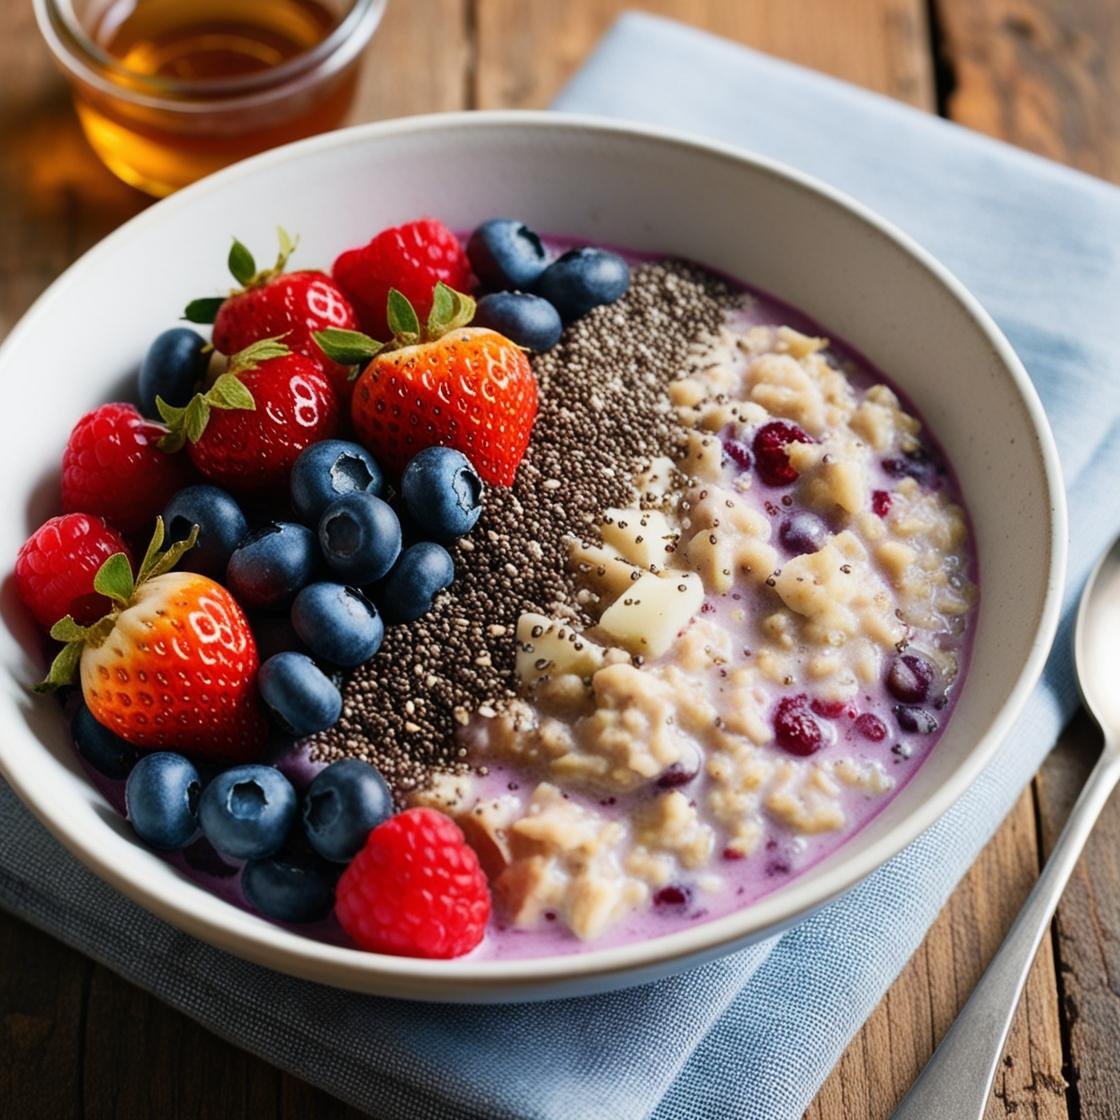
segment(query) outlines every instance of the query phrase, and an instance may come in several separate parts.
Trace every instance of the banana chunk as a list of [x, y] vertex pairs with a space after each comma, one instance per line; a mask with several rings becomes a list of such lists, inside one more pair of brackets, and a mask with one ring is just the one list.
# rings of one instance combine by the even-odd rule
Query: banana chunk
[[652, 566], [664, 567], [668, 553], [667, 548], [679, 537], [679, 533], [672, 529], [665, 515], [659, 511], [611, 508], [606, 511], [600, 529], [604, 542], [612, 547], [626, 560], [637, 566], [648, 569]]
[[516, 634], [516, 669], [519, 677], [524, 683], [531, 684], [543, 677], [555, 677], [565, 674], [573, 674], [581, 678], [591, 677], [603, 665], [604, 649], [570, 624], [532, 612], [525, 612], [518, 620]]
[[704, 598], [703, 586], [699, 576], [694, 573], [672, 571], [659, 575], [645, 572], [602, 614], [599, 625], [630, 652], [650, 657], [660, 656], [667, 651], [680, 631], [700, 609]]

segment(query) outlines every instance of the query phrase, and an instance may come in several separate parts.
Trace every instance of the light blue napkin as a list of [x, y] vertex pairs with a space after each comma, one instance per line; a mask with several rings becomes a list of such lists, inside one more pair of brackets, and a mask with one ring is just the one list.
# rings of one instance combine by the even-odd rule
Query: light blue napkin
[[[844, 1048], [916, 946], [951, 890], [1048, 751], [1077, 703], [1070, 671], [1068, 612], [1044, 678], [1000, 755], [957, 806], [919, 841], [842, 899], [778, 939], [664, 983], [625, 993], [549, 1004], [487, 1009], [422, 1006], [351, 996], [247, 965], [176, 932], [118, 896], [61, 851], [5, 787], [0, 787], [0, 903], [97, 958], [222, 1034], [382, 1118], [535, 1117], [556, 1119], [798, 1118]], [[1120, 306], [1120, 191], [890, 102], [665, 21], [633, 15], [623, 18], [557, 102], [557, 108], [653, 121], [737, 143], [821, 176], [893, 219], [957, 272], [1005, 328], [1038, 385], [1057, 437], [1070, 490], [1073, 534], [1067, 608], [1096, 556], [1120, 526], [1120, 358], [1115, 330]]]

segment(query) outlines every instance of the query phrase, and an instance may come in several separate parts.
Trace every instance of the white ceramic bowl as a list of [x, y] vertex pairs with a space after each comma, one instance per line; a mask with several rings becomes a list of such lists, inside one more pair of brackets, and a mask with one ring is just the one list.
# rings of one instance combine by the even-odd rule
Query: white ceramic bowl
[[134, 839], [129, 828], [82, 776], [56, 706], [25, 691], [40, 672], [35, 634], [5, 583], [0, 648], [0, 765], [7, 780], [53, 833], [95, 872], [159, 917], [216, 946], [287, 973], [359, 991], [447, 1001], [492, 1001], [580, 994], [652, 979], [731, 951], [790, 924], [864, 877], [930, 825], [963, 791], [994, 751], [1039, 673], [1056, 625], [1065, 554], [1065, 512], [1055, 450], [1037, 397], [1010, 345], [964, 287], [911, 241], [856, 203], [825, 186], [765, 159], [655, 130], [545, 114], [482, 113], [394, 121], [330, 134], [262, 155], [202, 182], [142, 213], [79, 260], [34, 306], [0, 350], [0, 380], [27, 388], [25, 411], [10, 421], [0, 451], [10, 496], [0, 517], [0, 554], [8, 565], [30, 531], [57, 508], [57, 463], [70, 427], [82, 411], [123, 392], [151, 336], [175, 321], [186, 299], [222, 287], [224, 250], [233, 232], [250, 245], [268, 245], [278, 223], [302, 235], [298, 264], [320, 266], [380, 228], [429, 213], [460, 229], [494, 214], [515, 214], [540, 230], [688, 257], [744, 279], [800, 308], [853, 343], [908, 393], [942, 442], [960, 478], [977, 533], [982, 593], [973, 659], [953, 718], [933, 755], [879, 817], [827, 860], [742, 912], [653, 941], [541, 960], [428, 962], [369, 954], [315, 942], [232, 907], [181, 876]]

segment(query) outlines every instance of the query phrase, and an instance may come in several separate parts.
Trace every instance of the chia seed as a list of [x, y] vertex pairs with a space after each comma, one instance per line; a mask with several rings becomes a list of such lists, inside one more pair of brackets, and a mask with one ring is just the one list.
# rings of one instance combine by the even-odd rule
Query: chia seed
[[530, 610], [588, 623], [574, 573], [568, 571], [567, 542], [578, 527], [594, 523], [607, 507], [631, 505], [636, 499], [630, 480], [659, 455], [676, 456], [683, 436], [666, 402], [665, 387], [688, 366], [690, 346], [698, 336], [717, 330], [739, 297], [721, 280], [692, 265], [671, 261], [635, 267], [628, 294], [568, 327], [555, 348], [532, 359], [541, 397], [532, 439], [512, 489], [487, 488], [481, 521], [456, 548], [456, 579], [427, 615], [413, 622], [388, 628], [378, 655], [352, 673], [343, 686], [344, 714], [335, 726], [313, 738], [311, 757], [319, 761], [358, 756], [378, 766], [398, 800], [424, 784], [434, 770], [464, 773], [471, 768], [456, 734], [480, 708], [494, 712], [516, 695], [514, 624], [521, 613]]

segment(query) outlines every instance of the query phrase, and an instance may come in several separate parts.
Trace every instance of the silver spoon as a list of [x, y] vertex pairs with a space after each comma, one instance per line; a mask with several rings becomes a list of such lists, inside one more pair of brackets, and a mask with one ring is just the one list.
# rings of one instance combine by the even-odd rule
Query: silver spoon
[[1083, 702], [1104, 733], [1104, 747], [1032, 891], [1002, 945], [934, 1055], [893, 1114], [895, 1120], [982, 1120], [1018, 1002], [1036, 952], [1050, 923], [1060, 897], [1100, 813], [1120, 778], [1120, 537], [1098, 562], [1082, 594], [1075, 626], [1074, 645], [1075, 668]]

